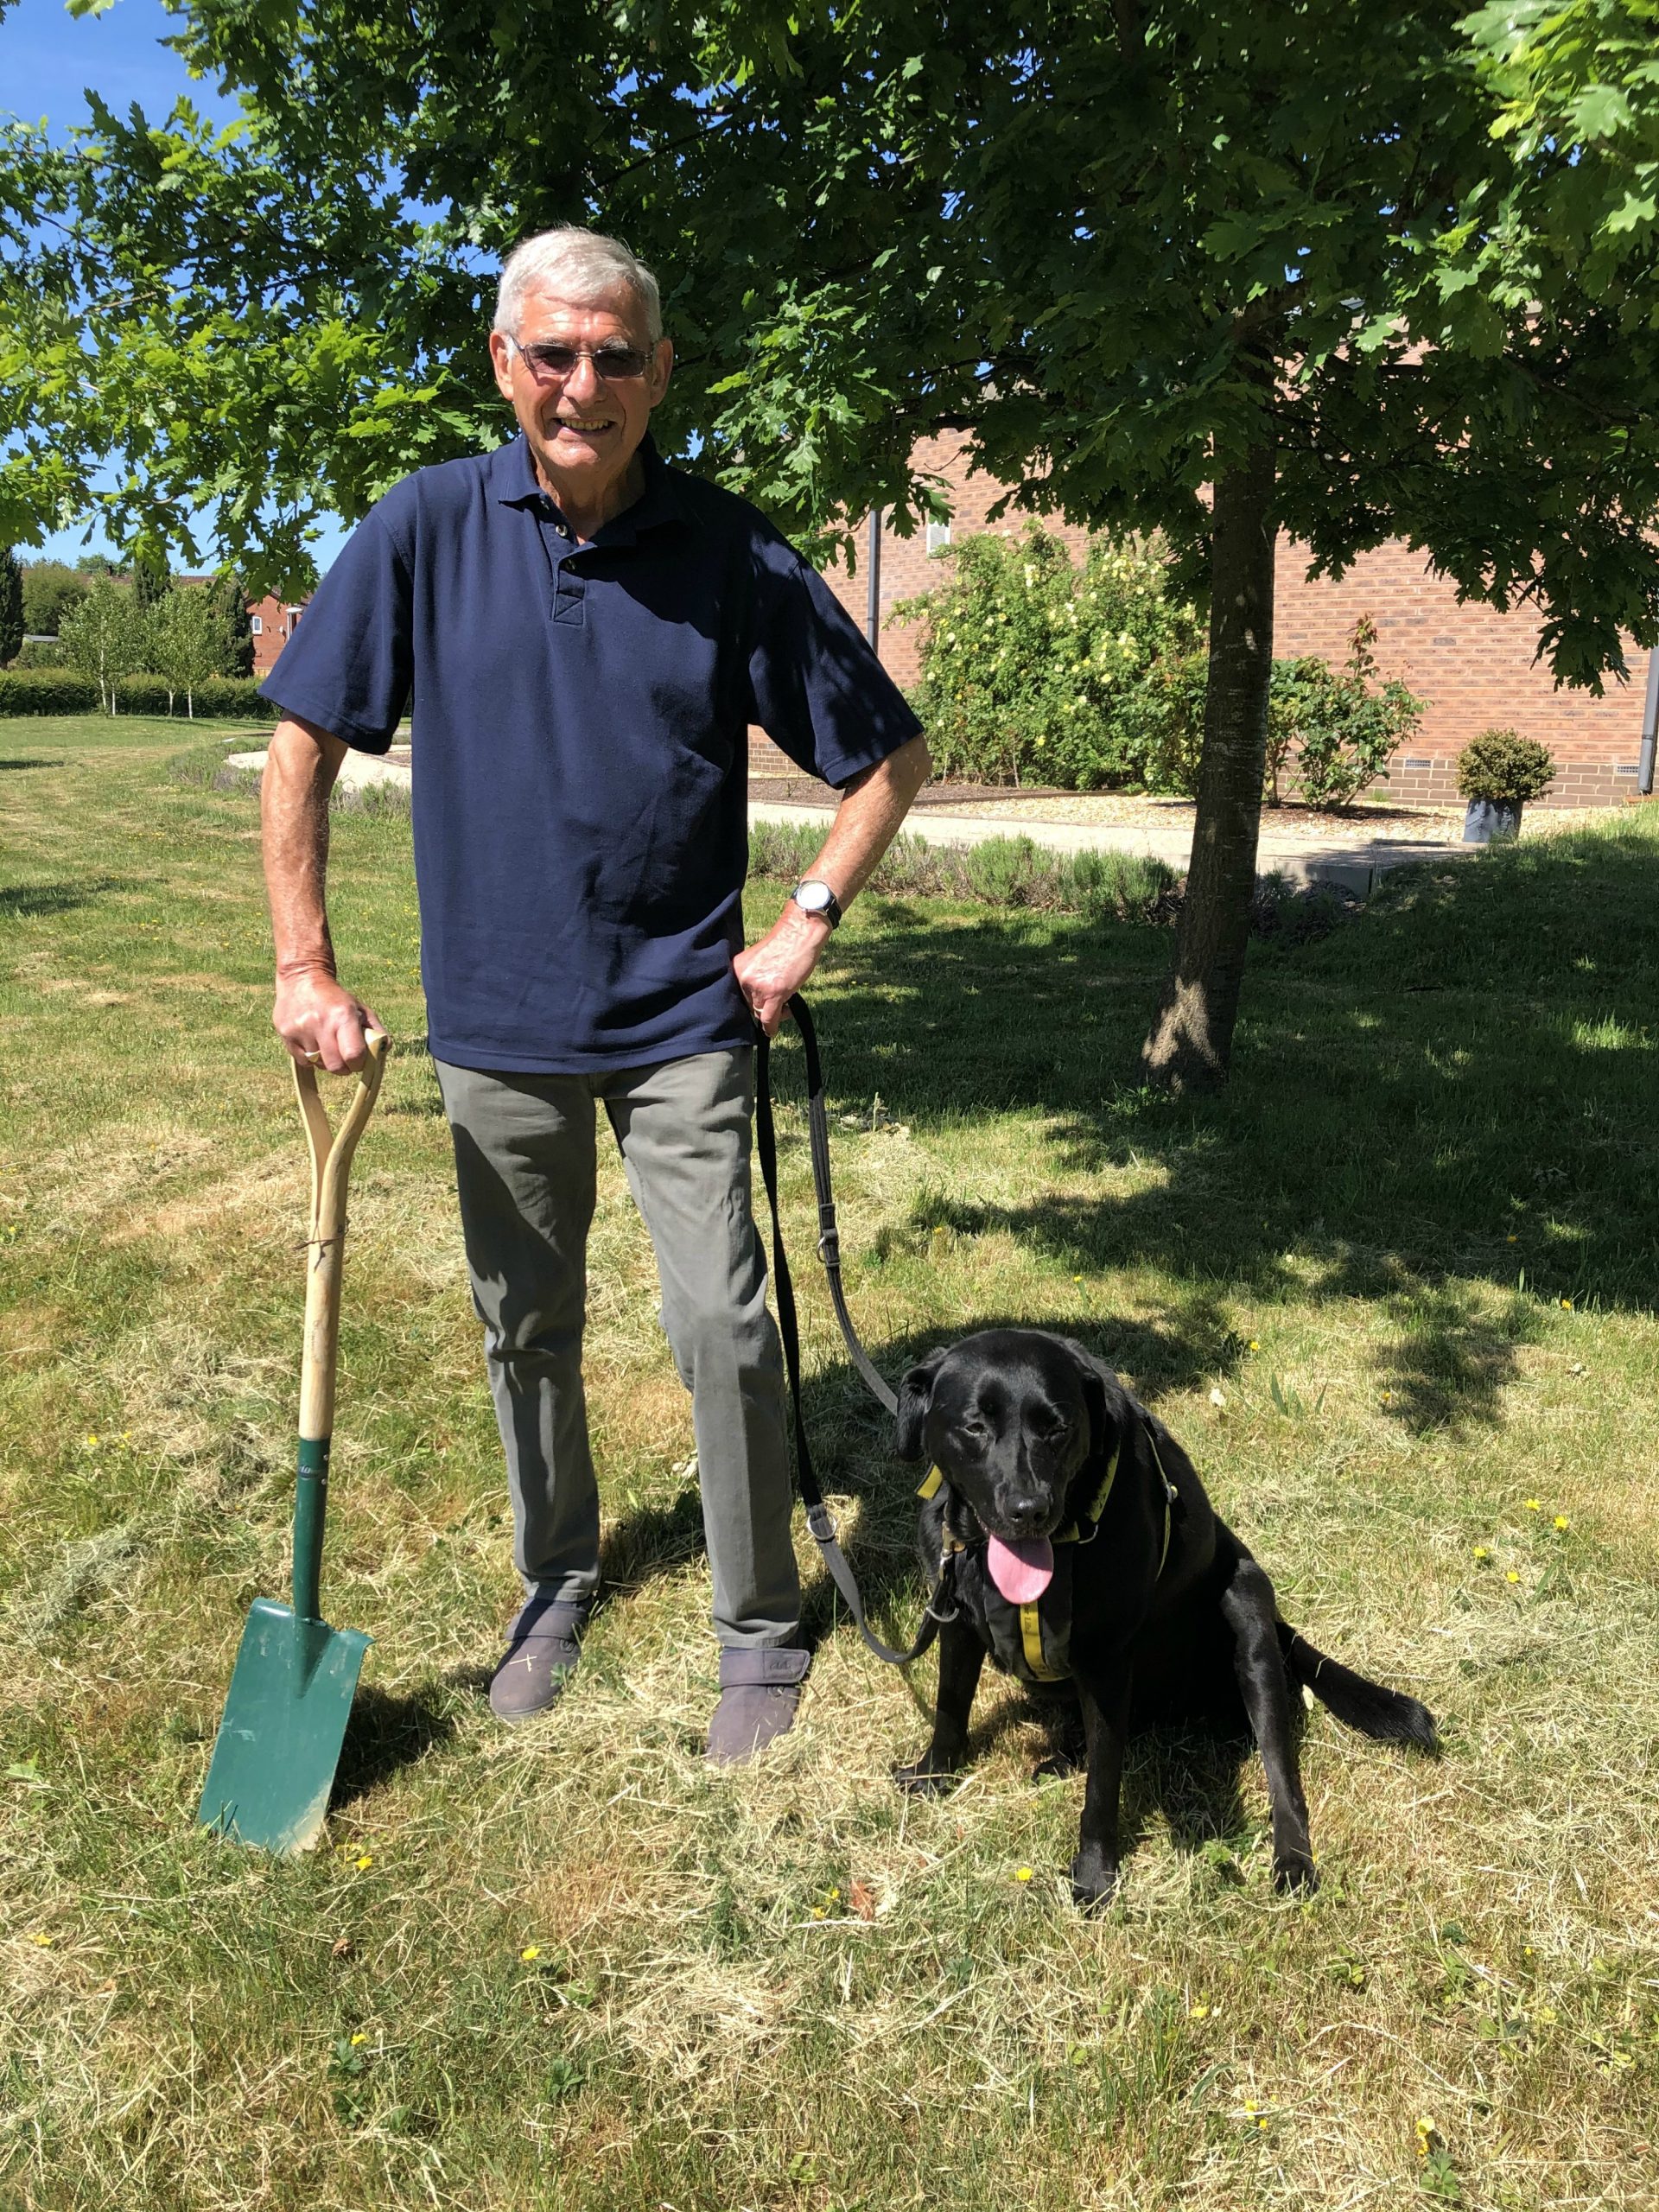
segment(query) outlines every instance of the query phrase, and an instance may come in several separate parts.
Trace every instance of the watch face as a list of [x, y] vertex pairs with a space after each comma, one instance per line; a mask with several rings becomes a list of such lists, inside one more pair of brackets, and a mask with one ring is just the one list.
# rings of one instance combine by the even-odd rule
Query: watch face
[[833, 903], [833, 894], [826, 884], [809, 880], [800, 884], [794, 893], [795, 902], [810, 913], [824, 913]]

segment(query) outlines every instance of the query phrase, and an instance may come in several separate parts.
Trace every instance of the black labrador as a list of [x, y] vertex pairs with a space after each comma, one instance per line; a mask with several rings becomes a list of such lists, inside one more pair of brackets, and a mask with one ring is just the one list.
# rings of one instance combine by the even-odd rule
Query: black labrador
[[939, 1792], [963, 1761], [971, 1704], [986, 1655], [1027, 1683], [1076, 1693], [1088, 1770], [1078, 1852], [1070, 1869], [1075, 1898], [1089, 1906], [1108, 1898], [1117, 1878], [1119, 1798], [1124, 1743], [1129, 1732], [1159, 1722], [1197, 1722], [1238, 1733], [1246, 1720], [1262, 1754], [1268, 1787], [1275, 1881], [1281, 1887], [1313, 1887], [1315, 1877], [1292, 1710], [1292, 1690], [1306, 1687], [1346, 1724], [1372, 1738], [1436, 1749], [1435, 1723], [1426, 1707], [1323, 1656], [1280, 1619], [1268, 1575], [1214, 1511], [1190, 1459], [1164, 1427], [1081, 1344], [1042, 1331], [999, 1328], [929, 1353], [904, 1377], [898, 1408], [898, 1453], [931, 1463], [919, 1527], [925, 1568], [942, 1586], [939, 1675], [932, 1738], [922, 1757], [895, 1777], [906, 1789]]

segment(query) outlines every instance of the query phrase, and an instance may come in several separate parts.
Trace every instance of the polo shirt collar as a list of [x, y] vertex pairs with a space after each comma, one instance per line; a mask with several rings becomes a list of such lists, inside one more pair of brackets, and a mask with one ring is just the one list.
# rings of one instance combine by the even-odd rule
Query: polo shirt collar
[[[690, 520], [690, 514], [676, 486], [673, 474], [663, 460], [649, 431], [638, 450], [645, 472], [645, 487], [639, 499], [596, 532], [594, 544], [632, 543], [644, 531], [665, 524]], [[486, 465], [493, 496], [500, 504], [523, 507], [539, 502], [545, 497], [537, 479], [526, 438], [522, 434], [489, 456]]]

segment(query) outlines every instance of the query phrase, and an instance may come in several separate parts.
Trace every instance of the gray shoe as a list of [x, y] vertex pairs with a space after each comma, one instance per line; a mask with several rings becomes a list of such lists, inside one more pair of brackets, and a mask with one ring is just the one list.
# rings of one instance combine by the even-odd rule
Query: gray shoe
[[793, 1726], [801, 1686], [811, 1662], [808, 1650], [786, 1648], [729, 1649], [721, 1651], [719, 1678], [721, 1694], [708, 1731], [707, 1758], [717, 1766], [745, 1764]]
[[579, 1661], [579, 1637], [586, 1620], [586, 1607], [534, 1598], [523, 1607], [509, 1633], [507, 1649], [491, 1681], [488, 1700], [496, 1718], [509, 1725], [519, 1725], [550, 1709], [563, 1691]]

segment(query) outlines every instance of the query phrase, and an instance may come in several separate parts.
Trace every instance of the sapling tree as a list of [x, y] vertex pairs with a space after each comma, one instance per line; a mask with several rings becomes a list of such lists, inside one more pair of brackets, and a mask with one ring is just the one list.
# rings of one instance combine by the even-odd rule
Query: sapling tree
[[209, 587], [197, 584], [173, 588], [152, 612], [149, 645], [150, 668], [168, 686], [169, 715], [176, 691], [185, 693], [188, 716], [194, 720], [194, 692], [202, 683], [223, 671], [228, 642], [222, 606], [217, 604]]
[[149, 656], [149, 623], [130, 588], [102, 576], [62, 618], [59, 636], [67, 664], [98, 683], [101, 702], [113, 718], [117, 712], [117, 686], [120, 679], [142, 669]]
[[[979, 0], [709, 0], [697, 11], [640, 0], [185, 0], [179, 37], [191, 64], [242, 93], [246, 126], [227, 137], [182, 108], [163, 125], [95, 105], [91, 134], [66, 148], [14, 130], [0, 176], [0, 349], [34, 373], [0, 380], [0, 531], [24, 537], [68, 505], [99, 504], [125, 543], [150, 531], [184, 550], [204, 516], [255, 589], [303, 584], [311, 519], [328, 508], [352, 518], [410, 467], [495, 442], [506, 426], [482, 351], [493, 269], [518, 235], [561, 219], [617, 232], [660, 270], [680, 365], [660, 427], [667, 447], [753, 496], [815, 543], [848, 543], [873, 505], [910, 525], [937, 494], [913, 460], [925, 435], [955, 432], [1020, 506], [1114, 534], [1160, 531], [1208, 607], [1210, 663], [1194, 846], [1172, 974], [1145, 1050], [1149, 1077], [1177, 1088], [1223, 1079], [1237, 1012], [1254, 880], [1273, 652], [1273, 549], [1287, 531], [1327, 574], [1390, 537], [1406, 537], [1471, 598], [1535, 608], [1557, 675], [1595, 685], [1659, 630], [1659, 329], [1641, 298], [1653, 251], [1636, 151], [1619, 251], [1599, 263], [1560, 213], [1605, 113], [1466, 22], [1458, 0], [1114, 0], [1104, 8]], [[1569, 12], [1637, 22], [1652, 0], [1569, 0]], [[94, 471], [118, 451], [128, 464], [103, 492]]]

